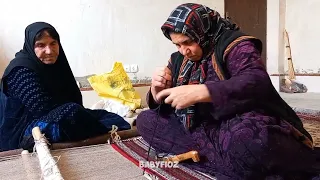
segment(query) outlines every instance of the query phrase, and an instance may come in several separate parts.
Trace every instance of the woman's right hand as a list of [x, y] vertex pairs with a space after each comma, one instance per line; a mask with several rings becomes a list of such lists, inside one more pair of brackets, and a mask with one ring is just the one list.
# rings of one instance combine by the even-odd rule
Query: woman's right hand
[[151, 88], [151, 92], [154, 100], [158, 103], [160, 103], [160, 100], [157, 100], [156, 97], [157, 94], [164, 89], [169, 88], [171, 87], [172, 81], [171, 70], [167, 67], [163, 67], [165, 68], [158, 68], [154, 73], [152, 77]]

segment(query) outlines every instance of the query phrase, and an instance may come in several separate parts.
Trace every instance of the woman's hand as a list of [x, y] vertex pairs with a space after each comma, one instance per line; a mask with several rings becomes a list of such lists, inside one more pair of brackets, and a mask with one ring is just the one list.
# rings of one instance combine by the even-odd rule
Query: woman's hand
[[207, 85], [200, 84], [202, 85], [188, 85], [180, 86], [168, 89], [165, 89], [159, 92], [156, 96], [156, 98], [158, 102], [162, 100], [167, 104], [171, 104], [171, 106], [177, 109], [183, 109], [188, 107], [194, 104], [202, 102], [211, 102], [211, 98], [208, 90], [206, 86]]
[[151, 88], [151, 92], [154, 99], [157, 103], [161, 102], [156, 99], [156, 95], [161, 91], [167, 88], [171, 87], [172, 80], [171, 73], [170, 69], [166, 67], [162, 68], [160, 68], [156, 70], [152, 77]]

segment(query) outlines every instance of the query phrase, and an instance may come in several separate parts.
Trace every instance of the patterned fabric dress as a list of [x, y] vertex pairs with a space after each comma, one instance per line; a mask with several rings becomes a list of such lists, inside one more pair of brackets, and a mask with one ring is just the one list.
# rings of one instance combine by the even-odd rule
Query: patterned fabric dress
[[[174, 109], [165, 104], [161, 105], [160, 112], [156, 109], [159, 105], [155, 103], [150, 92], [147, 98], [151, 110], [143, 112], [137, 117], [137, 128], [142, 137], [159, 152], [178, 154], [193, 150], [200, 152], [201, 159], [200, 163], [185, 163], [186, 166], [214, 175], [220, 180], [229, 179], [263, 179], [267, 177], [271, 179], [296, 178], [308, 179], [319, 174], [319, 157], [320, 153], [318, 149], [313, 150], [297, 140], [292, 134], [293, 127], [281, 119], [271, 116], [263, 109], [258, 106], [252, 106], [250, 99], [261, 99], [268, 100], [268, 96], [273, 87], [270, 79], [261, 60], [260, 53], [252, 41], [243, 41], [231, 50], [226, 59], [226, 68], [231, 78], [222, 82], [215, 71], [211, 62], [211, 56], [206, 56], [207, 62], [206, 79], [204, 83], [210, 92], [212, 103], [199, 103], [194, 106], [195, 113], [193, 121], [200, 124], [191, 129], [185, 128], [185, 125]], [[202, 28], [192, 28], [197, 32], [210, 28], [202, 27], [207, 21], [200, 23], [196, 21], [203, 21], [200, 17], [209, 17], [210, 12], [215, 16], [219, 15], [206, 7], [195, 4], [186, 4], [180, 6], [172, 13], [167, 22], [166, 27], [173, 27], [174, 31], [179, 32], [179, 30], [195, 40], [199, 39], [199, 44], [203, 44], [202, 40], [210, 37], [201, 33], [195, 37], [187, 30], [196, 24]], [[172, 22], [173, 16], [184, 16], [176, 23]], [[243, 113], [234, 114], [229, 112], [237, 112], [245, 107], [249, 108]], [[176, 25], [183, 22], [182, 18], [191, 23], [184, 26]], [[218, 119], [214, 118], [216, 113], [227, 115]], [[172, 70], [170, 61], [168, 67]], [[216, 21], [221, 17], [214, 17]], [[192, 21], [190, 16], [195, 16]], [[205, 47], [210, 49], [210, 45]], [[164, 30], [166, 36], [166, 28]]]

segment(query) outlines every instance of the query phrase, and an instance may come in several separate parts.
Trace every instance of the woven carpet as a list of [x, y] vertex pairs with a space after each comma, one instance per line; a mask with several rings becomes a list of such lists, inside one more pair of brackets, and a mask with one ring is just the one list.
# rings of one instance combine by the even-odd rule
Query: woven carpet
[[299, 108], [293, 108], [301, 119], [303, 123], [305, 128], [312, 136], [314, 143], [314, 144], [316, 147], [320, 147], [320, 111], [316, 110], [307, 109]]
[[[117, 152], [108, 144], [103, 144], [99, 145], [95, 145], [57, 150], [50, 151], [52, 155], [57, 160], [57, 164], [64, 180], [113, 180], [128, 179], [141, 180], [146, 178], [142, 174], [142, 170], [133, 164]], [[18, 154], [15, 155], [0, 157], [0, 180], [43, 180], [37, 155], [22, 155]], [[60, 157], [58, 161], [58, 157]]]
[[[149, 147], [148, 143], [143, 140], [141, 136], [129, 139], [119, 142], [111, 145], [113, 148], [129, 160], [138, 166], [140, 161], [146, 162], [147, 156], [147, 152]], [[200, 172], [194, 171], [181, 165], [178, 165], [178, 168], [160, 168], [162, 167], [147, 168], [145, 169], [151, 179], [216, 179], [213, 177]], [[305, 127], [313, 137], [315, 145], [320, 148], [320, 116], [319, 112], [314, 112], [306, 110], [299, 110], [295, 109], [300, 118], [302, 119]], [[156, 160], [149, 156], [149, 162]]]
[[[217, 179], [213, 177], [197, 171], [192, 170], [188, 168], [178, 164], [176, 168], [157, 167], [151, 168], [145, 168], [145, 172], [149, 178], [154, 179], [186, 179], [190, 180], [203, 179]], [[146, 161], [148, 153], [148, 150], [149, 146], [147, 142], [143, 140], [144, 139], [140, 136], [141, 137], [137, 137], [126, 140], [112, 144], [112, 147], [121, 154], [129, 160], [138, 166], [139, 166], [139, 161], [147, 162]], [[148, 161], [151, 162], [156, 160], [154, 158], [150, 156]]]

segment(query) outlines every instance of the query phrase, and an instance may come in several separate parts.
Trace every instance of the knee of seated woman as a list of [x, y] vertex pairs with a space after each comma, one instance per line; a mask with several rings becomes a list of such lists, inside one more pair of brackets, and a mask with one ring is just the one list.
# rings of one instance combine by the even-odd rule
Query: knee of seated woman
[[148, 115], [150, 112], [147, 112], [151, 110], [149, 110], [145, 111], [144, 111], [140, 113], [137, 117], [135, 121], [137, 122], [135, 122], [137, 126], [137, 128], [138, 128], [144, 125], [144, 124], [148, 119], [149, 118]]
[[145, 110], [147, 111], [142, 111], [137, 117], [135, 121], [136, 121], [135, 123], [137, 127], [137, 130], [141, 132], [144, 131], [148, 130], [153, 129], [157, 120], [157, 113], [153, 110]]

